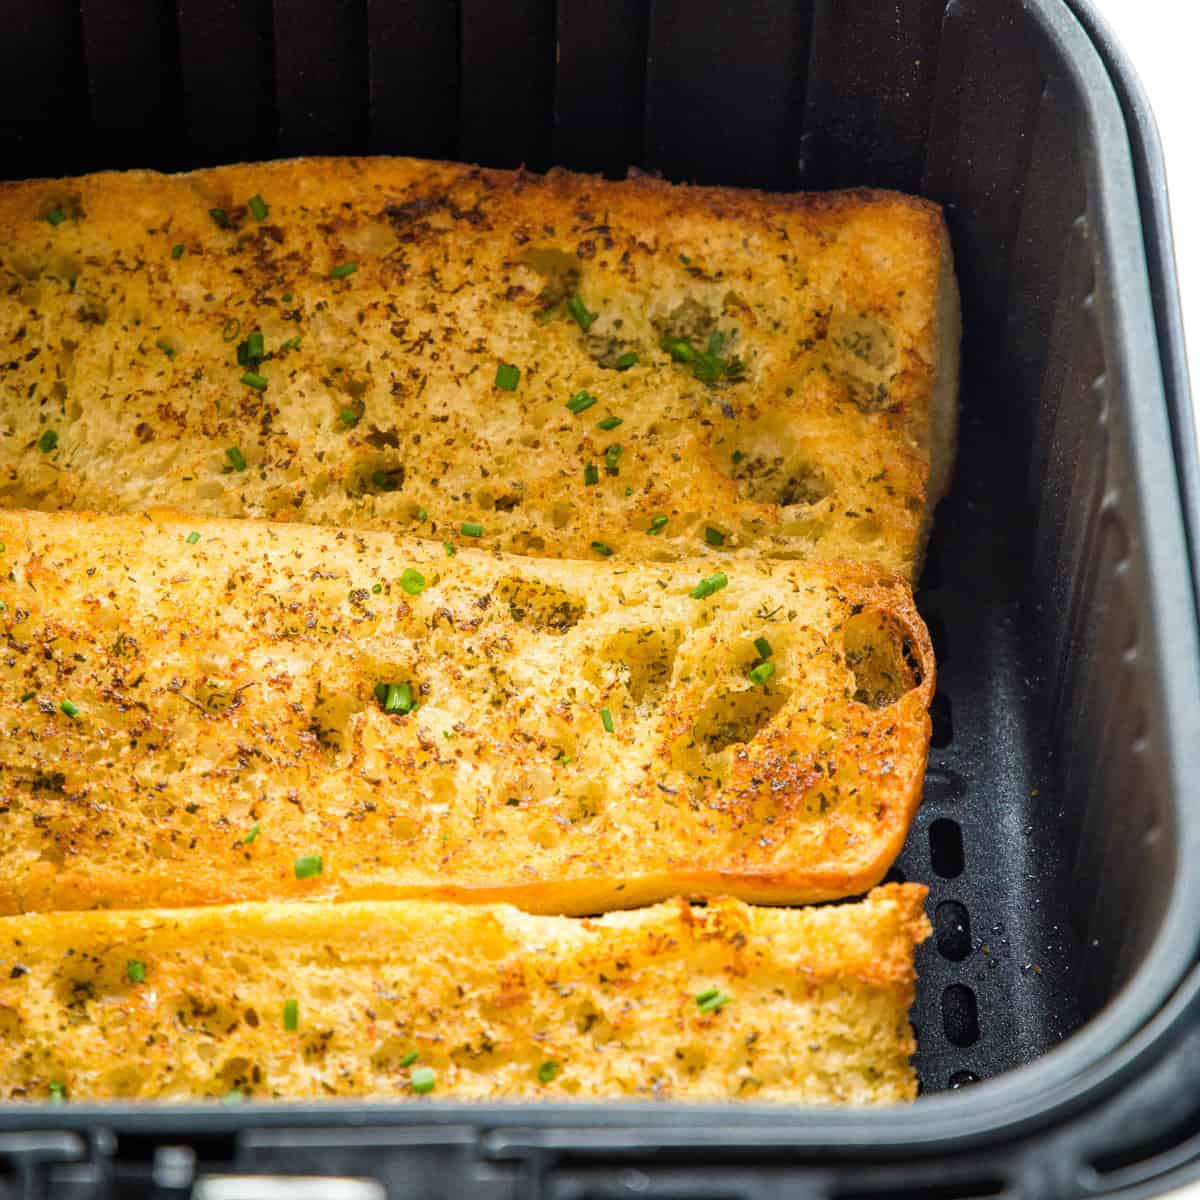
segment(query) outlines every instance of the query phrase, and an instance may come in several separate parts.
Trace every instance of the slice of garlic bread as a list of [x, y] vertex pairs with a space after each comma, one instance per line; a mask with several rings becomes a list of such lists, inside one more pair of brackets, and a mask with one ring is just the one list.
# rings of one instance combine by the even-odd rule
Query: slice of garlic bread
[[484, 546], [549, 557], [681, 558], [709, 551], [732, 556], [873, 560], [912, 577], [918, 568], [932, 507], [948, 485], [956, 415], [958, 305], [947, 232], [936, 205], [880, 190], [796, 195], [669, 185], [643, 176], [618, 183], [557, 171], [543, 177], [412, 159], [312, 159], [217, 168], [175, 177], [142, 171], [0, 185], [0, 339], [9, 349], [0, 381], [0, 503], [15, 507], [126, 512], [161, 504], [211, 515], [266, 517], [442, 537], [465, 522], [479, 525]]
[[797, 903], [858, 894], [879, 881], [899, 851], [919, 799], [927, 751], [934, 666], [927, 634], [902, 578], [856, 565], [700, 560], [634, 566], [531, 559], [391, 535], [242, 520], [0, 512], [0, 623], [7, 645], [0, 669], [0, 912], [89, 907], [168, 907], [262, 899], [444, 898], [509, 901], [527, 910], [587, 914], [693, 891], [726, 892], [754, 902]]
[[795, 911], [752, 908], [729, 898], [694, 907], [681, 899], [597, 919], [529, 916], [508, 906], [467, 906], [420, 901], [308, 905], [262, 904], [164, 911], [75, 913], [0, 918], [0, 1098], [188, 1100], [239, 1093], [257, 1099], [365, 1097], [692, 1099], [859, 1105], [907, 1101], [917, 1094], [908, 1011], [914, 992], [913, 947], [929, 935], [921, 885], [888, 885], [858, 903]]

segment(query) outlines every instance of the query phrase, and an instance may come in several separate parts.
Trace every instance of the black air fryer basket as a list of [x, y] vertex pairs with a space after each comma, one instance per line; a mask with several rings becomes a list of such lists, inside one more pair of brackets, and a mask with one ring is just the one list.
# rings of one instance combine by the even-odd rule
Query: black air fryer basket
[[[137, 166], [176, 169], [305, 153], [399, 153], [543, 169], [553, 164], [620, 176], [632, 165], [673, 179], [793, 190], [871, 184], [921, 193], [947, 206], [965, 305], [961, 444], [954, 490], [939, 510], [919, 600], [939, 653], [939, 688], [924, 801], [895, 875], [929, 883], [935, 937], [920, 951], [916, 1023], [923, 1097], [911, 1108], [860, 1112], [736, 1106], [388, 1104], [0, 1107], [0, 1198], [168, 1197], [225, 1195], [207, 1177], [224, 1172], [378, 1178], [392, 1197], [726, 1200], [1080, 1196], [1183, 1175], [1200, 1143], [1200, 805], [1200, 664], [1196, 549], [1200, 496], [1159, 148], [1141, 93], [1083, 0], [496, 0], [4, 0], [0, 8], [0, 176], [18, 178]], [[327, 1179], [311, 1195], [381, 1198], [382, 1190], [338, 1193]], [[260, 1178], [237, 1196], [278, 1196]]]

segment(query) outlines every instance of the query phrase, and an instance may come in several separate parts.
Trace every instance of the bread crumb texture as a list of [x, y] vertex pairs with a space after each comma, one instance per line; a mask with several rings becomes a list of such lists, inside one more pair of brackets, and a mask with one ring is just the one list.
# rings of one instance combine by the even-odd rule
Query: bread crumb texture
[[9, 507], [133, 512], [155, 503], [213, 516], [252, 516], [447, 538], [469, 522], [484, 546], [535, 556], [661, 560], [699, 555], [872, 560], [912, 577], [952, 449], [935, 411], [940, 356], [957, 349], [945, 328], [948, 243], [940, 210], [928, 202], [878, 190], [799, 195], [675, 186], [642, 177], [619, 183], [554, 170], [546, 177], [405, 159], [353, 158], [230, 166], [173, 176], [140, 171], [0, 185], [0, 476], [0, 503]]
[[887, 885], [859, 903], [793, 911], [749, 907], [729, 898], [694, 907], [681, 899], [597, 919], [529, 916], [505, 905], [467, 906], [420, 901], [350, 903], [343, 905], [249, 904], [231, 908], [20, 916], [0, 919], [0, 1095], [15, 1100], [187, 1100], [206, 1098], [526, 1098], [740, 1099], [811, 1104], [872, 1104], [910, 1100], [917, 1094], [907, 1010], [914, 992], [913, 948], [929, 934], [919, 885]]
[[267, 899], [395, 899], [410, 896], [509, 901], [530, 911], [584, 914], [642, 904], [680, 892], [726, 892], [754, 902], [795, 903], [859, 894], [880, 880], [899, 851], [919, 799], [935, 670], [928, 637], [903, 578], [859, 565], [707, 559], [636, 565], [531, 559], [391, 535], [242, 520], [0, 511], [0, 911], [184, 906]]

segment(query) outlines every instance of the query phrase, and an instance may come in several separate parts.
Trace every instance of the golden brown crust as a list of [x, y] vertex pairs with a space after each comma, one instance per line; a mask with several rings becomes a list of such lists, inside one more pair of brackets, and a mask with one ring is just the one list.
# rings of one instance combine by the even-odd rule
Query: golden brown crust
[[[907, 1011], [914, 993], [913, 947], [929, 934], [920, 885], [889, 885], [859, 903], [796, 911], [750, 908], [726, 897], [696, 908], [680, 900], [596, 919], [532, 917], [512, 909], [402, 902], [329, 906], [253, 904], [231, 908], [58, 914], [0, 919], [0, 1097], [45, 1100], [53, 1085], [70, 1099], [182, 1101], [243, 1091], [256, 1098], [410, 1097], [414, 1069], [434, 1071], [434, 1095], [458, 1098], [626, 1098], [872, 1104], [911, 1100], [917, 1092]], [[729, 999], [706, 1012], [696, 998], [714, 991]]]
[[[712, 559], [624, 567], [518, 558], [387, 535], [154, 514], [126, 517], [0, 511], [0, 629], [8, 645], [0, 672], [0, 913], [58, 908], [179, 906], [259, 899], [357, 899], [429, 895], [478, 901], [504, 899], [531, 910], [579, 913], [646, 903], [680, 891], [724, 891], [752, 901], [796, 903], [857, 894], [879, 881], [899, 850], [919, 799], [928, 739], [934, 664], [927, 634], [903, 579], [854, 564], [726, 563], [728, 586], [698, 599], [691, 592], [723, 564]], [[386, 714], [374, 690], [387, 683], [411, 686], [416, 712]], [[297, 879], [297, 858], [322, 854], [321, 874]], [[754, 681], [764, 638], [775, 674]], [[415, 569], [425, 586], [415, 594], [404, 583]]]
[[[0, 382], [0, 503], [20, 507], [133, 511], [158, 503], [213, 515], [248, 515], [444, 537], [464, 520], [483, 523], [483, 545], [526, 554], [589, 558], [597, 541], [634, 560], [702, 554], [709, 525], [725, 536], [721, 554], [879, 561], [912, 577], [929, 515], [948, 474], [945, 386], [954, 376], [948, 239], [939, 209], [927, 202], [879, 190], [797, 195], [669, 185], [643, 176], [619, 184], [556, 170], [545, 177], [405, 159], [311, 159], [224, 167], [173, 177], [137, 171], [0, 185], [0, 340], [15, 349]], [[664, 333], [685, 334], [700, 348], [714, 331], [726, 339], [719, 356], [744, 368], [708, 379], [661, 348]], [[243, 385], [235, 346], [254, 329], [265, 335], [264, 391]], [[586, 333], [563, 313], [573, 291], [597, 317]], [[494, 386], [499, 363], [521, 367], [516, 391]], [[581, 390], [596, 395], [597, 405], [575, 416], [564, 403]], [[270, 207], [262, 222], [244, 207], [258, 193]], [[242, 452], [249, 469], [231, 471], [227, 448]], [[352, 261], [355, 274], [331, 281], [331, 268]], [[621, 352], [636, 353], [637, 366], [616, 370]], [[611, 414], [624, 423], [606, 432], [596, 422]], [[583, 484], [588, 463], [599, 468], [596, 485]], [[229, 228], [215, 224], [210, 209], [225, 211]], [[610, 474], [604, 452], [622, 447]], [[48, 429], [59, 442], [38, 448]]]

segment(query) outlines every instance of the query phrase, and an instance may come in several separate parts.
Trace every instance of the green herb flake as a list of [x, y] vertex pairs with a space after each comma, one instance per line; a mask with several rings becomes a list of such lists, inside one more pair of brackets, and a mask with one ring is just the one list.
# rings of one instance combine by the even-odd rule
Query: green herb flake
[[47, 454], [52, 452], [58, 447], [59, 441], [59, 435], [54, 429], [48, 429], [43, 431], [39, 439], [37, 445], [40, 451]]
[[426, 584], [425, 577], [417, 570], [413, 568], [406, 568], [400, 576], [400, 585], [405, 592], [414, 596], [419, 595], [423, 590]]
[[428, 513], [424, 507], [417, 507], [416, 516], [419, 522], [423, 523], [428, 520]]
[[294, 297], [291, 292], [282, 293], [281, 299], [282, 303], [289, 304], [293, 302]]
[[727, 586], [729, 577], [723, 572], [717, 572], [712, 575], [704, 578], [693, 588], [689, 594], [693, 599], [705, 599]]
[[74, 719], [79, 716], [80, 710], [76, 704], [69, 699], [61, 702], [60, 706], [60, 711], [70, 718]]
[[201, 538], [199, 531], [192, 531], [187, 536], [185, 540], [188, 544], [193, 545], [197, 544]]
[[334, 266], [330, 272], [330, 278], [334, 280], [342, 280], [347, 278], [357, 271], [357, 263], [353, 261], [348, 261]]
[[610, 475], [619, 475], [619, 462], [623, 452], [623, 446], [619, 444], [614, 444], [607, 447], [604, 453], [606, 472]]
[[624, 371], [629, 369], [638, 363], [638, 356], [636, 352], [629, 351], [620, 355], [615, 361], [614, 365], [617, 370]]
[[297, 880], [306, 880], [320, 875], [323, 870], [323, 857], [318, 854], [302, 855], [294, 860], [294, 873]]
[[430, 1093], [434, 1090], [436, 1082], [436, 1073], [431, 1067], [417, 1067], [410, 1073], [410, 1086], [413, 1093], [424, 1094]]
[[268, 384], [268, 380], [263, 376], [255, 372], [249, 371], [245, 371], [241, 377], [241, 382], [246, 386], [255, 390], [261, 391], [265, 390]]
[[298, 1000], [293, 997], [285, 1001], [283, 1008], [283, 1022], [285, 1030], [290, 1032], [294, 1032], [298, 1030], [299, 1022], [299, 1005]]
[[769, 641], [764, 637], [759, 637], [754, 640], [754, 645], [757, 652], [760, 657], [764, 661], [772, 657], [773, 651]]
[[659, 535], [668, 523], [668, 516], [659, 514], [652, 518], [648, 527], [647, 532], [652, 535]]
[[351, 427], [357, 424], [360, 419], [360, 414], [352, 408], [343, 408], [340, 412], [339, 416], [342, 423]]
[[614, 733], [614, 721], [610, 710], [606, 707], [601, 707], [600, 712], [601, 722], [606, 732], [610, 733]]
[[37, 696], [37, 690], [30, 690], [22, 694], [19, 701], [23, 703]]
[[67, 1102], [68, 1096], [67, 1087], [65, 1083], [61, 1081], [51, 1081], [49, 1084], [49, 1102], [52, 1104], [63, 1104]]
[[147, 970], [144, 963], [135, 959], [128, 959], [126, 965], [126, 973], [128, 981], [133, 984], [139, 984], [145, 982], [147, 975]]
[[160, 338], [156, 340], [155, 346], [159, 349], [169, 358], [173, 358], [177, 352], [176, 348], [164, 338]]
[[398, 1064], [400, 1068], [407, 1068], [417, 1061], [419, 1054], [415, 1049], [405, 1054]]
[[698, 994], [695, 999], [700, 1013], [707, 1014], [717, 1012], [724, 1006], [732, 1001], [733, 997], [723, 992], [718, 988], [710, 988]]
[[584, 479], [585, 485], [592, 486], [598, 484], [599, 480], [599, 470], [595, 463], [589, 463], [585, 466], [584, 473]]
[[714, 527], [706, 526], [705, 531], [705, 539], [706, 543], [712, 546], [717, 547], [723, 546], [725, 542], [725, 535]]
[[239, 335], [241, 328], [241, 324], [240, 319], [232, 317], [226, 321], [222, 327], [222, 339], [226, 343], [234, 341]]
[[227, 229], [230, 227], [228, 216], [225, 210], [218, 208], [213, 208], [209, 210], [209, 216], [220, 229]]
[[483, 533], [483, 528], [482, 524], [474, 522], [463, 522], [460, 527], [460, 531], [463, 536], [474, 538], [482, 537]]
[[765, 661], [753, 667], [749, 672], [749, 678], [755, 685], [764, 686], [774, 674], [776, 670], [775, 662]]
[[707, 349], [702, 351], [686, 338], [678, 338], [668, 334], [663, 337], [661, 347], [674, 361], [689, 365], [695, 378], [707, 384], [715, 384], [725, 380], [735, 380], [744, 376], [745, 366], [739, 357], [722, 357], [721, 353], [724, 346], [725, 335], [717, 332], [710, 336]]
[[383, 593], [383, 585], [380, 583], [375, 583], [371, 588], [372, 593], [377, 595]]
[[247, 462], [240, 448], [235, 446], [227, 448], [225, 452], [227, 458], [233, 470], [240, 472], [245, 471], [247, 467]]
[[300, 348], [302, 341], [301, 335], [296, 335], [284, 341], [280, 346], [280, 353], [286, 353], [295, 351]]
[[614, 553], [614, 549], [602, 541], [596, 540], [590, 544], [592, 550], [603, 557], [611, 557]]
[[735, 450], [731, 456], [731, 460], [735, 465], [740, 463], [745, 457], [744, 453], [740, 450]]
[[185, 252], [185, 248], [183, 244], [176, 244], [171, 249], [170, 256], [173, 260], [177, 260], [181, 258]]
[[564, 406], [572, 413], [577, 415], [589, 409], [597, 403], [597, 398], [585, 390], [581, 390], [573, 395]]
[[597, 314], [590, 312], [578, 295], [573, 295], [567, 302], [566, 306], [569, 314], [582, 330], [586, 332], [597, 318]]
[[623, 423], [623, 419], [617, 416], [609, 416], [596, 423], [596, 427], [601, 430], [607, 432], [616, 428]]
[[52, 226], [56, 226], [62, 223], [66, 220], [66, 214], [61, 206], [52, 209], [46, 214], [46, 219]]
[[241, 840], [243, 846], [250, 845], [256, 840], [259, 835], [260, 829], [260, 822], [255, 822], [246, 833]]
[[455, 556], [457, 552], [455, 546], [449, 542], [444, 542], [443, 545], [447, 556]]
[[539, 1081], [544, 1084], [551, 1083], [558, 1075], [560, 1068], [559, 1063], [553, 1060], [549, 1060], [542, 1062], [538, 1069], [537, 1076]]
[[248, 208], [256, 220], [261, 222], [267, 217], [269, 209], [267, 205], [259, 194], [256, 193], [247, 203]]
[[495, 386], [501, 390], [514, 391], [518, 388], [520, 377], [520, 370], [517, 366], [506, 363], [500, 363], [497, 368], [495, 378]]

